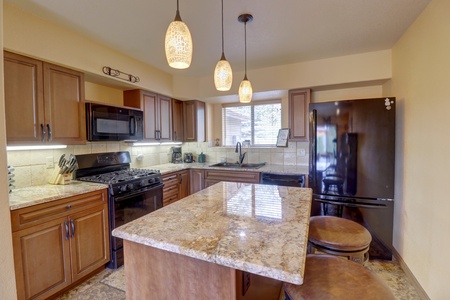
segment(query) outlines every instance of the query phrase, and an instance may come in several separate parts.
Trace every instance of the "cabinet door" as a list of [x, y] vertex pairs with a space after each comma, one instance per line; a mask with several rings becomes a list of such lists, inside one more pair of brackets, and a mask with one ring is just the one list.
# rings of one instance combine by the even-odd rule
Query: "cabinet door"
[[195, 141], [200, 142], [205, 142], [205, 103], [197, 100], [183, 102], [184, 120], [184, 138], [186, 142], [191, 142]]
[[184, 118], [183, 117], [183, 102], [179, 100], [173, 99], [172, 100], [172, 140], [174, 141], [178, 141], [182, 142], [184, 140], [183, 123]]
[[157, 104], [157, 95], [152, 93], [142, 92], [142, 108], [144, 112], [144, 138], [150, 140], [157, 140], [158, 138], [157, 134], [159, 119], [157, 112], [158, 109]]
[[190, 195], [190, 178], [188, 169], [183, 171], [180, 171], [178, 175], [179, 177], [179, 199], [181, 199]]
[[82, 73], [52, 64], [44, 63], [44, 90], [45, 124], [47, 136], [45, 138], [47, 142], [55, 142], [67, 144], [81, 144], [86, 142], [86, 127], [84, 97], [84, 75]]
[[164, 96], [160, 95], [158, 96], [159, 112], [159, 139], [162, 141], [171, 141], [172, 139], [172, 103], [171, 98]]
[[46, 223], [13, 233], [13, 238], [14, 258], [18, 299], [44, 299], [68, 286], [71, 282], [70, 263], [69, 234], [68, 219], [64, 217]]
[[37, 60], [5, 51], [4, 54], [4, 81], [5, 103], [5, 111], [7, 138], [8, 144], [40, 143], [43, 136], [43, 132], [41, 126], [44, 126], [43, 78], [42, 73], [42, 62]]
[[289, 115], [290, 141], [308, 141], [309, 137], [309, 118], [308, 120], [310, 97], [310, 89], [301, 89], [297, 90], [289, 90], [289, 107], [288, 111]]
[[101, 205], [73, 215], [69, 217], [70, 221], [70, 231], [72, 274], [73, 281], [77, 280], [105, 264], [109, 261], [110, 254], [109, 249], [108, 214], [107, 205]]
[[204, 177], [204, 170], [198, 169], [191, 169], [190, 172], [190, 188], [191, 194], [193, 194], [205, 188]]

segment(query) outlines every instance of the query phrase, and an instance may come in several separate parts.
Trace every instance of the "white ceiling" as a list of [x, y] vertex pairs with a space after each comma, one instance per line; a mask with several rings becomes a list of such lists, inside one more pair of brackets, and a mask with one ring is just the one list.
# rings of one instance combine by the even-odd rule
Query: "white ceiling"
[[[255, 19], [247, 25], [247, 70], [264, 67], [379, 50], [390, 49], [431, 0], [224, 0], [225, 54], [233, 69], [238, 71], [244, 70], [244, 25], [236, 20], [241, 13], [251, 13]], [[180, 0], [180, 16], [190, 29], [194, 45], [194, 52], [191, 67], [184, 70], [176, 70], [169, 67], [166, 62], [164, 50], [164, 36], [169, 23], [174, 19], [176, 10], [176, 0], [4, 0], [4, 2], [17, 6], [41, 17], [71, 28], [141, 61], [172, 74], [183, 76], [212, 76], [214, 68], [221, 55], [221, 0]]]

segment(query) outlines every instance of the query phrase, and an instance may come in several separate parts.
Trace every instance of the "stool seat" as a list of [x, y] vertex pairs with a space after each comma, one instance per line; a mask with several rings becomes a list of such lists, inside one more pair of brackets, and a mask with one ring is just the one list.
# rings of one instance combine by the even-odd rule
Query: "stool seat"
[[304, 281], [302, 285], [296, 285], [288, 283], [283, 283], [283, 287], [286, 294], [290, 300], [317, 299], [323, 300], [330, 299], [337, 300], [341, 299], [350, 300], [358, 300], [362, 299], [369, 300], [384, 300], [395, 299], [391, 290], [381, 278], [371, 271], [363, 266], [355, 262], [328, 255], [307, 255], [305, 266]]
[[362, 263], [367, 261], [369, 248], [372, 238], [370, 232], [363, 226], [353, 221], [342, 218], [330, 216], [314, 216], [310, 218], [310, 222], [308, 240], [311, 247], [325, 252], [329, 254], [346, 256], [355, 261]]

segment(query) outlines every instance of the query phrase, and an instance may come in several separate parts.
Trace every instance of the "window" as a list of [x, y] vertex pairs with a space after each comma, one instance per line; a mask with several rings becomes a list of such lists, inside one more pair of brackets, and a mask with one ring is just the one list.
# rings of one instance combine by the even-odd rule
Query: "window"
[[250, 141], [250, 144], [254, 146], [272, 146], [276, 144], [278, 132], [281, 127], [281, 101], [271, 101], [269, 102], [260, 102], [249, 105], [224, 105], [222, 109], [222, 138], [224, 146], [233, 146], [238, 142]]

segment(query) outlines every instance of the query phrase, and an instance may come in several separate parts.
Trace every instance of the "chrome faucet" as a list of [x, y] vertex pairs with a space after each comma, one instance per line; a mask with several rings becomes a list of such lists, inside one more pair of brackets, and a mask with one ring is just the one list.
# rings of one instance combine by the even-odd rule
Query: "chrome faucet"
[[239, 153], [239, 157], [238, 161], [239, 165], [242, 165], [242, 163], [245, 157], [246, 152], [245, 151], [242, 155], [242, 146], [240, 142], [237, 142], [235, 150], [235, 153]]

